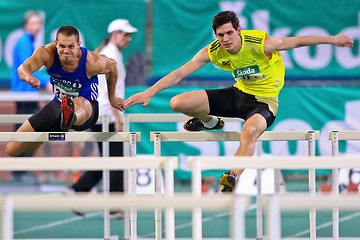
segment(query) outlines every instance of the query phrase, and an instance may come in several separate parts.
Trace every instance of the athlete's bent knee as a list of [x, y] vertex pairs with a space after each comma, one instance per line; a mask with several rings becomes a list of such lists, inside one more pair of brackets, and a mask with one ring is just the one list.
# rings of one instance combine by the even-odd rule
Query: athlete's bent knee
[[246, 127], [243, 129], [241, 134], [243, 139], [249, 141], [256, 141], [258, 137], [258, 131], [257, 127], [253, 126], [249, 126], [251, 127]]
[[170, 106], [173, 111], [178, 112], [182, 112], [184, 110], [183, 101], [182, 102], [178, 96], [176, 96], [172, 98], [170, 102]]

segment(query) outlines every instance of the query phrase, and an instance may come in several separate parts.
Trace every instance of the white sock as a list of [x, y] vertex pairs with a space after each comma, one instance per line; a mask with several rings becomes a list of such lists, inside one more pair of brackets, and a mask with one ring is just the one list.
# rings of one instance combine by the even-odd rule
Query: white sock
[[211, 120], [205, 123], [204, 122], [204, 127], [208, 128], [212, 128], [216, 126], [218, 124], [219, 120], [217, 117], [213, 116], [212, 116]]

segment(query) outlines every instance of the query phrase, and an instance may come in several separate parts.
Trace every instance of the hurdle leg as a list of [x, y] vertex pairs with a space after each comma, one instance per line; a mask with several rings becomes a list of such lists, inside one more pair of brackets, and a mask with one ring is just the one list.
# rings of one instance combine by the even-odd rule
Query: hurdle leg
[[[262, 173], [261, 169], [257, 169], [257, 196], [256, 200], [257, 206], [256, 214], [257, 230], [257, 240], [259, 240], [263, 238], [263, 224], [262, 217], [263, 219], [262, 206]], [[262, 141], [257, 141], [256, 146], [257, 146], [256, 151], [256, 156], [260, 157], [262, 154]]]
[[14, 222], [13, 214], [13, 201], [12, 197], [8, 196], [7, 196], [3, 199], [2, 214], [2, 226], [1, 233], [2, 231], [1, 238], [1, 239], [6, 240], [13, 240], [13, 220]]
[[279, 200], [276, 195], [275, 195], [270, 198], [270, 201], [267, 207], [267, 227], [268, 239], [271, 240], [276, 240], [281, 239], [281, 212]]
[[[333, 207], [332, 211], [333, 231], [333, 238], [334, 240], [338, 240], [339, 238], [339, 208], [337, 207]], [[332, 193], [336, 196], [340, 195], [339, 194], [339, 169], [332, 169]], [[339, 152], [339, 142], [338, 131], [333, 131], [331, 132], [332, 146], [332, 156], [338, 156]]]
[[[129, 240], [130, 238], [130, 213], [128, 209], [125, 209], [124, 220], [124, 240]], [[129, 189], [129, 180], [130, 170], [124, 170], [123, 182], [124, 186], [124, 193], [128, 195], [130, 194]], [[130, 132], [130, 118], [128, 114], [124, 114], [124, 118], [123, 122], [124, 126], [124, 132]], [[124, 156], [130, 156], [130, 151], [129, 153], [130, 146], [129, 142], [124, 142], [124, 148], [123, 146], [124, 152]]]
[[[157, 208], [156, 210], [155, 208], [155, 239], [157, 240], [161, 240], [162, 236], [162, 229], [161, 224], [162, 218], [161, 213], [162, 215], [161, 209]], [[161, 156], [161, 134], [159, 133], [154, 133], [154, 156], [157, 157]], [[155, 195], [161, 195], [161, 186], [162, 174], [160, 169], [155, 169]]]
[[233, 208], [232, 221], [231, 228], [232, 238], [235, 240], [244, 240], [245, 238], [245, 201], [243, 197], [235, 196]]
[[[135, 208], [131, 208], [130, 211], [130, 234], [131, 240], [136, 240], [137, 238], [137, 209]], [[135, 169], [131, 169], [129, 173], [129, 184], [130, 196], [136, 196], [137, 192], [136, 191], [136, 171]], [[135, 157], [136, 155], [136, 133], [131, 133], [130, 136], [130, 156]]]
[[[110, 212], [108, 208], [104, 208], [104, 239], [106, 240], [110, 240]], [[109, 170], [103, 170], [103, 192], [104, 196], [108, 196], [109, 195], [110, 187], [110, 175]], [[109, 116], [105, 115], [104, 115], [102, 120], [102, 132], [109, 132]], [[109, 142], [103, 142], [102, 145], [103, 149], [102, 156], [105, 157], [109, 157]]]
[[[169, 158], [165, 163], [165, 193], [167, 197], [174, 197], [174, 163]], [[175, 238], [175, 215], [174, 208], [170, 207], [166, 209], [166, 223], [165, 221], [166, 232], [165, 230], [167, 240], [174, 240]]]
[[[193, 164], [192, 169], [192, 193], [194, 197], [201, 197], [201, 165], [200, 160], [194, 159], [192, 163]], [[192, 239], [196, 239], [197, 240], [202, 239], [202, 211], [200, 207], [198, 207], [193, 209], [192, 216], [193, 225], [192, 228]]]
[[[310, 230], [310, 238], [311, 240], [315, 240], [316, 238], [316, 208], [312, 207], [309, 212]], [[311, 195], [315, 196], [316, 194], [316, 180], [315, 169], [309, 169], [309, 191]], [[315, 135], [314, 131], [309, 131], [308, 134], [308, 146], [309, 156], [315, 156]]]

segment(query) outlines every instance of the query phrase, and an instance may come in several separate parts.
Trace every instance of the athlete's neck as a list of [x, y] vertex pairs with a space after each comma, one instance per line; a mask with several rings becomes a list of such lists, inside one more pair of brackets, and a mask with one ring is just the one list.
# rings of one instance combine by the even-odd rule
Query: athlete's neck
[[242, 38], [240, 35], [239, 42], [231, 51], [227, 51], [231, 54], [236, 54], [241, 50], [242, 44]]
[[78, 67], [80, 63], [82, 54], [81, 52], [79, 57], [79, 55], [74, 59], [63, 59], [63, 61], [60, 61], [61, 63], [62, 68], [66, 71], [69, 72], [74, 72]]

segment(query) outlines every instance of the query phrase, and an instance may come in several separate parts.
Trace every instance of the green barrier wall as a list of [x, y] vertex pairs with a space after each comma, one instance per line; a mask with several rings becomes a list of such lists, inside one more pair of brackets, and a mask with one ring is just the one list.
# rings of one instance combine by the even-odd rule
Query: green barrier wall
[[[344, 33], [354, 37], [355, 45], [354, 49], [336, 48], [329, 45], [301, 48], [283, 53], [284, 62], [287, 69], [286, 78], [341, 78], [358, 78], [360, 74], [360, 57], [359, 50], [360, 27], [359, 23], [360, 7], [360, 1], [334, 1], [309, 0], [297, 1], [279, 0], [275, 1], [269, 0], [223, 1], [211, 0], [203, 1], [181, 0], [155, 0], [154, 5], [154, 34], [153, 75], [161, 76], [189, 61], [199, 50], [209, 44], [215, 39], [211, 25], [213, 16], [223, 10], [233, 10], [239, 17], [242, 29], [258, 29], [263, 30], [276, 37], [290, 37], [304, 35], [334, 35], [340, 33]], [[195, 76], [210, 77], [231, 77], [231, 73], [218, 70], [215, 66], [209, 65], [193, 75]]]
[[[221, 1], [217, 0], [198, 1], [184, 0], [154, 0], [149, 12], [152, 12], [153, 22], [148, 24], [149, 36], [153, 41], [145, 44], [145, 30], [147, 13], [146, 9], [150, 1], [140, 0], [63, 0], [59, 1], [45, 0], [1, 0], [0, 8], [0, 79], [10, 79], [10, 71], [12, 46], [16, 39], [16, 31], [22, 28], [22, 19], [26, 10], [31, 9], [42, 11], [45, 19], [45, 25], [42, 34], [38, 40], [39, 45], [53, 41], [54, 32], [61, 26], [67, 24], [73, 25], [81, 30], [83, 45], [93, 51], [107, 35], [106, 28], [110, 21], [116, 18], [127, 18], [139, 31], [134, 36], [129, 48], [124, 50], [125, 60], [135, 50], [144, 53], [146, 44], [149, 48], [149, 59], [151, 59], [152, 71], [148, 72], [149, 77], [153, 76], [157, 77], [162, 76], [182, 65], [193, 57], [195, 53], [215, 39], [211, 26], [212, 17], [220, 11], [231, 9], [238, 15], [243, 29], [261, 29], [274, 36], [281, 37], [307, 35], [323, 35], [343, 33], [349, 34], [355, 41], [354, 49], [344, 48], [337, 48], [327, 45], [312, 47], [301, 48], [282, 53], [287, 71], [286, 75], [288, 79], [342, 79], [359, 79], [360, 73], [360, 50], [359, 46], [360, 32], [360, 1], [345, 0], [343, 1], [329, 0], [325, 3], [321, 0], [312, 0], [294, 1], [280, 0], [276, 1], [266, 0]], [[193, 75], [193, 77], [211, 78], [216, 79], [231, 78], [230, 72], [221, 71], [210, 64]]]
[[[274, 123], [269, 130], [274, 131], [305, 130], [321, 130], [321, 139], [316, 144], [316, 155], [321, 156], [331, 156], [331, 141], [328, 140], [328, 131], [333, 130], [358, 130], [360, 127], [360, 86], [336, 87], [284, 87], [279, 96], [280, 105], [277, 117]], [[162, 155], [167, 156], [179, 156], [182, 170], [177, 172], [177, 177], [184, 178], [188, 178], [189, 174], [187, 171], [187, 156], [201, 155], [208, 156], [233, 156], [240, 143], [234, 142], [203, 142], [205, 143], [164, 142], [162, 145]], [[154, 154], [154, 149], [153, 142], [149, 141], [151, 131], [184, 131], [182, 127], [183, 122], [177, 123], [133, 123], [130, 125], [131, 131], [140, 131], [142, 135], [142, 142], [138, 145], [137, 150], [139, 154]], [[172, 88], [161, 92], [153, 98], [147, 107], [138, 105], [125, 111], [128, 113], [173, 113], [169, 105], [170, 99], [177, 94], [188, 91], [201, 89], [199, 88]], [[307, 156], [307, 142], [289, 142], [275, 141], [273, 142], [263, 142], [264, 153], [278, 156]], [[341, 142], [340, 143], [340, 153], [348, 155], [360, 153], [360, 141], [355, 141]], [[241, 131], [241, 124], [237, 123], [226, 123], [224, 130], [229, 131]], [[137, 92], [144, 90], [146, 88], [127, 88], [126, 93], [127, 97]], [[317, 173], [326, 173], [329, 171], [320, 171]], [[216, 176], [220, 175], [217, 171]]]
[[131, 24], [139, 30], [136, 34], [133, 34], [133, 39], [129, 47], [123, 51], [125, 60], [134, 50], [144, 52], [145, 50], [145, 30], [146, 4], [144, 0], [104, 0], [100, 1], [94, 0], [63, 0], [59, 1], [53, 0], [1, 0], [0, 6], [0, 79], [10, 79], [10, 68], [12, 64], [12, 49], [18, 37], [19, 30], [22, 30], [22, 22], [25, 12], [30, 9], [42, 12], [45, 24], [36, 42], [38, 46], [46, 44], [54, 40], [57, 29], [64, 25], [73, 25], [80, 31], [81, 37], [82, 45], [93, 51], [108, 36], [107, 27], [110, 22], [117, 18], [125, 18], [129, 20]]

